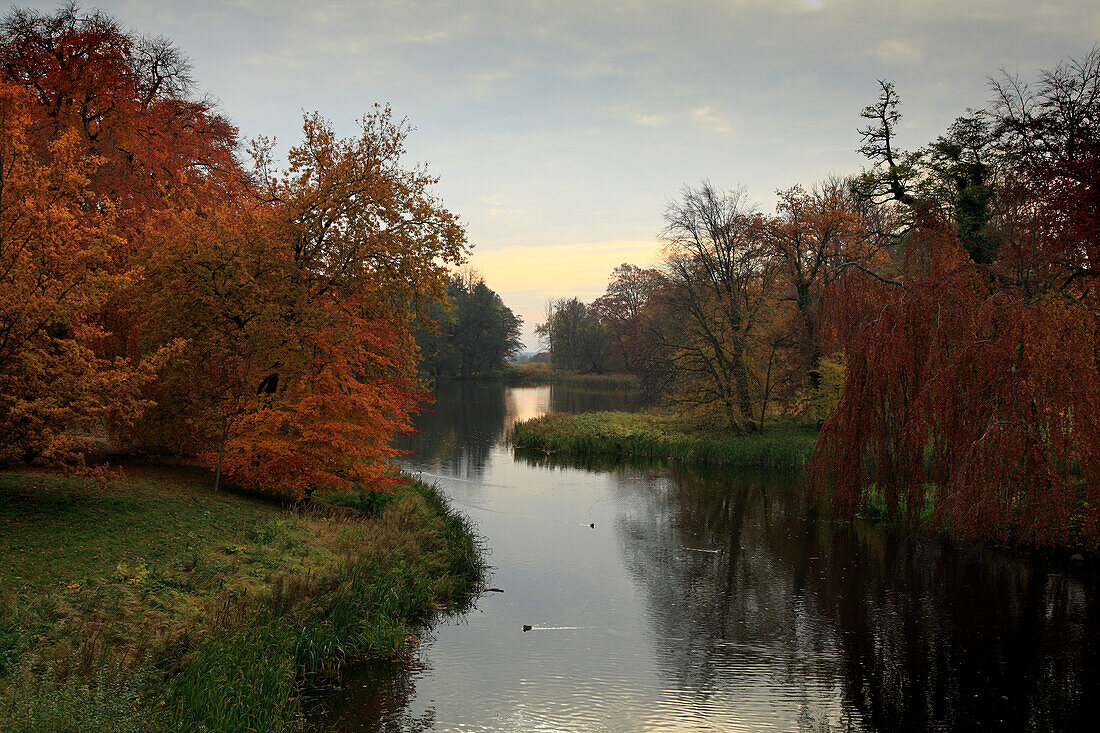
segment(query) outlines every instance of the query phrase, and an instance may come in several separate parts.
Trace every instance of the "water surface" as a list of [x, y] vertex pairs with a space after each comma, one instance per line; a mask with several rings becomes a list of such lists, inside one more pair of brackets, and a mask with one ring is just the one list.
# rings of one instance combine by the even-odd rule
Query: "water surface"
[[441, 485], [457, 507], [475, 520], [491, 552], [492, 586], [505, 592], [483, 594], [472, 613], [438, 625], [406, 663], [373, 663], [355, 672], [344, 688], [325, 702], [338, 731], [695, 731], [1093, 730], [1100, 717], [1100, 587], [1096, 574], [1064, 564], [1016, 558], [886, 526], [808, 520], [799, 477], [780, 473], [690, 470], [680, 466], [629, 466], [609, 461], [565, 462], [546, 457], [514, 455], [502, 438], [513, 422], [544, 413], [630, 408], [629, 397], [550, 386], [521, 388], [455, 383], [441, 385], [434, 410], [418, 419], [419, 434], [403, 441], [405, 468]]

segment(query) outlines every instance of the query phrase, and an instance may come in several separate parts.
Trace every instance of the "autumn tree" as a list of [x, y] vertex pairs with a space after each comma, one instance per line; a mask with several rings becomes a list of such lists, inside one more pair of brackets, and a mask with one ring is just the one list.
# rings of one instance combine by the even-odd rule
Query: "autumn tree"
[[137, 391], [176, 343], [174, 337], [140, 350], [133, 288], [140, 278], [138, 267], [156, 213], [218, 201], [242, 181], [233, 153], [236, 131], [203, 102], [192, 100], [186, 60], [169, 42], [133, 36], [104, 13], [83, 14], [71, 3], [50, 14], [16, 9], [0, 21], [0, 78], [4, 91], [4, 152], [0, 260], [6, 340], [1, 370], [6, 371], [5, 399], [13, 419], [5, 453], [44, 459], [69, 455], [76, 434], [103, 436], [134, 419], [147, 401], [138, 398]]
[[969, 537], [1044, 545], [1080, 542], [1093, 546], [1100, 540], [1100, 415], [1095, 296], [1100, 133], [1100, 54], [1095, 50], [1080, 60], [1072, 60], [1044, 73], [1032, 89], [1011, 78], [996, 83], [993, 128], [999, 133], [996, 143], [1008, 162], [990, 199], [999, 202], [987, 225], [968, 228], [959, 203], [895, 199], [912, 210], [901, 273], [889, 278], [854, 271], [836, 285], [832, 319], [842, 333], [848, 361], [847, 381], [838, 407], [826, 423], [813, 460], [814, 480], [831, 491], [834, 504], [843, 514], [863, 511], [873, 495], [882, 498], [887, 514], [916, 520], [929, 508], [933, 520]]
[[67, 132], [98, 164], [89, 175], [89, 188], [100, 198], [111, 200], [119, 211], [115, 227], [127, 231], [141, 224], [148, 210], [165, 208], [173, 195], [203, 196], [208, 203], [218, 197], [217, 183], [237, 180], [236, 129], [213, 110], [210, 101], [195, 98], [189, 63], [182, 52], [165, 39], [145, 37], [128, 32], [112, 16], [97, 10], [85, 15], [73, 1], [48, 14], [28, 9], [13, 9], [0, 23], [0, 68], [7, 79], [26, 88], [35, 100], [36, 119], [31, 123], [36, 135], [49, 140]]
[[65, 461], [74, 457], [77, 430], [89, 431], [114, 413], [134, 409], [137, 374], [126, 365], [99, 358], [92, 347], [102, 333], [88, 317], [103, 304], [118, 281], [111, 271], [113, 211], [88, 205], [95, 198], [89, 189], [89, 174], [94, 171], [98, 161], [86, 157], [71, 132], [45, 143], [33, 133], [34, 102], [22, 87], [0, 80], [0, 465], [19, 460]]
[[749, 344], [769, 290], [775, 285], [776, 267], [768, 255], [764, 221], [747, 203], [744, 191], [723, 191], [706, 182], [697, 188], [685, 187], [680, 200], [669, 204], [665, 213], [665, 287], [661, 299], [666, 317], [662, 321], [656, 337], [683, 389], [680, 399], [687, 403], [720, 405], [729, 427], [737, 432], [756, 431], [758, 419], [754, 406], [752, 381], [749, 366]]
[[282, 323], [287, 309], [289, 262], [279, 219], [272, 208], [254, 200], [250, 205], [223, 207], [201, 214], [193, 211], [168, 214], [174, 226], [170, 234], [166, 229], [149, 249], [156, 254], [143, 264], [146, 274], [137, 291], [147, 317], [141, 328], [150, 345], [179, 337], [186, 344], [161, 373], [149, 395], [153, 403], [137, 430], [127, 436], [139, 447], [169, 449], [182, 454], [195, 454], [216, 445], [219, 456], [239, 421], [268, 396], [266, 379], [284, 358], [283, 350], [293, 347], [294, 323]]
[[[124, 29], [115, 18], [101, 11], [83, 12], [74, 1], [49, 14], [29, 9], [13, 9], [0, 24], [0, 69], [7, 78], [27, 89], [35, 101], [34, 136], [47, 141], [68, 134], [84, 155], [97, 163], [88, 173], [88, 193], [96, 204], [114, 211], [109, 268], [115, 274], [133, 273], [153, 237], [151, 213], [208, 206], [239, 194], [245, 177], [236, 157], [237, 131], [206, 99], [197, 98], [187, 57], [166, 38], [141, 36]], [[129, 276], [121, 280], [93, 319], [103, 329], [97, 351], [107, 358], [123, 357], [136, 364], [142, 350], [138, 298], [127, 287], [137, 281]], [[157, 215], [157, 221], [171, 229], [166, 217]]]
[[198, 434], [213, 437], [205, 454], [233, 482], [287, 498], [301, 498], [317, 488], [382, 488], [390, 481], [390, 437], [409, 428], [411, 415], [424, 398], [416, 372], [416, 351], [409, 320], [443, 295], [450, 267], [462, 261], [466, 237], [456, 218], [429, 194], [435, 178], [402, 162], [408, 126], [393, 119], [388, 108], [379, 107], [362, 120], [359, 136], [341, 140], [317, 114], [305, 117], [302, 143], [290, 150], [288, 170], [278, 172], [264, 141], [253, 146], [260, 200], [249, 208], [237, 206], [190, 219], [192, 234], [162, 248], [175, 256], [151, 264], [174, 297], [157, 314], [190, 336], [188, 348], [174, 366], [201, 383], [188, 396], [200, 398], [183, 415], [198, 422]]
[[821, 387], [821, 361], [823, 350], [823, 300], [826, 289], [850, 267], [873, 267], [876, 256], [875, 241], [853, 202], [851, 193], [846, 181], [832, 179], [808, 191], [799, 186], [780, 192], [776, 215], [768, 222], [769, 241], [779, 265], [782, 281], [797, 311], [798, 321], [790, 335], [801, 356], [810, 390], [815, 391]]
[[660, 282], [660, 273], [654, 269], [645, 269], [626, 263], [614, 269], [604, 295], [595, 300], [592, 304], [598, 318], [604, 326], [618, 360], [628, 372], [638, 373], [645, 356], [644, 338], [646, 327], [645, 311], [650, 299]]
[[360, 135], [342, 141], [319, 115], [305, 118], [303, 143], [291, 149], [286, 171], [276, 171], [270, 144], [260, 139], [252, 148], [254, 170], [246, 174], [238, 159], [236, 130], [195, 94], [186, 57], [167, 41], [134, 35], [103, 12], [84, 13], [71, 3], [52, 13], [13, 9], [0, 24], [0, 384], [0, 460], [60, 458], [81, 432], [118, 433], [135, 445], [200, 453], [237, 485], [297, 499], [318, 487], [378, 487], [387, 483], [391, 435], [405, 429], [422, 397], [410, 324], [442, 297], [449, 267], [461, 262], [466, 247], [462, 226], [429, 192], [436, 179], [403, 161], [408, 126], [380, 106], [362, 120]]
[[1007, 266], [1029, 293], [1051, 288], [1070, 294], [1094, 311], [1098, 310], [1095, 288], [1100, 239], [1100, 105], [1100, 45], [1080, 59], [1070, 59], [1043, 73], [1033, 88], [1008, 75], [993, 82], [995, 122], [1001, 144], [1017, 161], [1010, 184], [1016, 196], [1016, 219], [1023, 219], [1034, 236], [1017, 238]]

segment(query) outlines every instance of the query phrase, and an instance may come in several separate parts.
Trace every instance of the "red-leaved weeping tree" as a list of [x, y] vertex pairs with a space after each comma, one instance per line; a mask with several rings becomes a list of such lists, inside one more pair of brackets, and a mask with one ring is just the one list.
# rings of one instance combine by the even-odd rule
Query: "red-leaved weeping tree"
[[[981, 235], [998, 243], [990, 253], [960, 239], [958, 221], [941, 202], [894, 196], [911, 211], [908, 226], [901, 235], [901, 273], [891, 279], [853, 270], [833, 288], [829, 312], [848, 360], [845, 388], [837, 408], [825, 424], [810, 468], [816, 487], [828, 493], [839, 514], [854, 515], [875, 507], [892, 517], [916, 520], [925, 517], [968, 538], [1044, 546], [1074, 544], [1095, 547], [1100, 543], [1100, 308], [1096, 290], [1100, 277], [1100, 50], [1070, 62], [1044, 73], [1033, 90], [1010, 78], [993, 85], [998, 96], [993, 128], [1003, 165], [981, 183], [997, 190], [982, 215]], [[883, 159], [884, 190], [903, 188], [902, 176], [913, 170]], [[881, 122], [897, 122], [883, 105], [864, 114]], [[956, 170], [974, 162], [960, 155]]]

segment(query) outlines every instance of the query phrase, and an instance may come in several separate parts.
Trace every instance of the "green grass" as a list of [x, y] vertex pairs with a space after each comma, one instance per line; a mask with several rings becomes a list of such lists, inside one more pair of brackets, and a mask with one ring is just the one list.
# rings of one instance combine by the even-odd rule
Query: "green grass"
[[126, 478], [101, 486], [89, 480], [38, 474], [0, 474], [0, 610], [0, 731], [68, 730], [289, 731], [304, 729], [299, 698], [306, 687], [337, 677], [348, 662], [374, 655], [394, 656], [434, 613], [460, 609], [483, 572], [482, 557], [465, 519], [453, 513], [435, 488], [409, 480], [388, 498], [320, 497], [307, 508], [289, 509], [253, 498], [209, 491], [208, 475], [179, 469], [148, 468], [130, 470]]
[[118, 564], [163, 566], [200, 548], [211, 549], [223, 540], [236, 540], [259, 523], [282, 515], [280, 506], [206, 489], [204, 473], [183, 468], [132, 468], [124, 480], [101, 487], [91, 479], [44, 474], [0, 474], [0, 588], [38, 590], [69, 582], [86, 582], [109, 577]]
[[[902, 496], [895, 516], [890, 513], [881, 490], [872, 483], [865, 490], [864, 497], [864, 510], [860, 513], [864, 518], [876, 521], [891, 521], [898, 517], [908, 517], [907, 502]], [[918, 512], [918, 521], [923, 524], [930, 523], [935, 509], [936, 485], [930, 482], [925, 484], [924, 491], [924, 500]]]
[[710, 428], [685, 423], [673, 416], [649, 413], [598, 412], [575, 415], [549, 415], [519, 423], [513, 427], [509, 437], [513, 445], [526, 450], [580, 456], [607, 455], [678, 460], [703, 465], [749, 467], [803, 468], [808, 460], [817, 438], [816, 427], [796, 424], [781, 426], [762, 434], [746, 436], [732, 436]]

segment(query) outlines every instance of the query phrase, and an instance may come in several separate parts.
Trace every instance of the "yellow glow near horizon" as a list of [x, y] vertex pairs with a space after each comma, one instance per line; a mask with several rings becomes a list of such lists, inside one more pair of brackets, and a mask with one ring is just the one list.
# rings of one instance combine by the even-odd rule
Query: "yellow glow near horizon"
[[484, 250], [475, 248], [470, 258], [470, 265], [481, 273], [490, 287], [499, 292], [530, 291], [541, 291], [561, 296], [570, 296], [598, 285], [601, 293], [613, 269], [624, 262], [644, 267], [654, 264], [659, 258], [660, 245], [657, 241], [574, 243], [557, 245], [512, 247]]
[[660, 242], [652, 240], [579, 243], [538, 246], [520, 246], [491, 249], [473, 249], [468, 265], [480, 273], [488, 286], [499, 294], [507, 306], [523, 319], [523, 340], [529, 350], [537, 350], [538, 345], [534, 335], [535, 326], [544, 319], [545, 305], [549, 299], [577, 297], [588, 303], [603, 294], [614, 268], [624, 263], [645, 267], [652, 266], [660, 260]]

